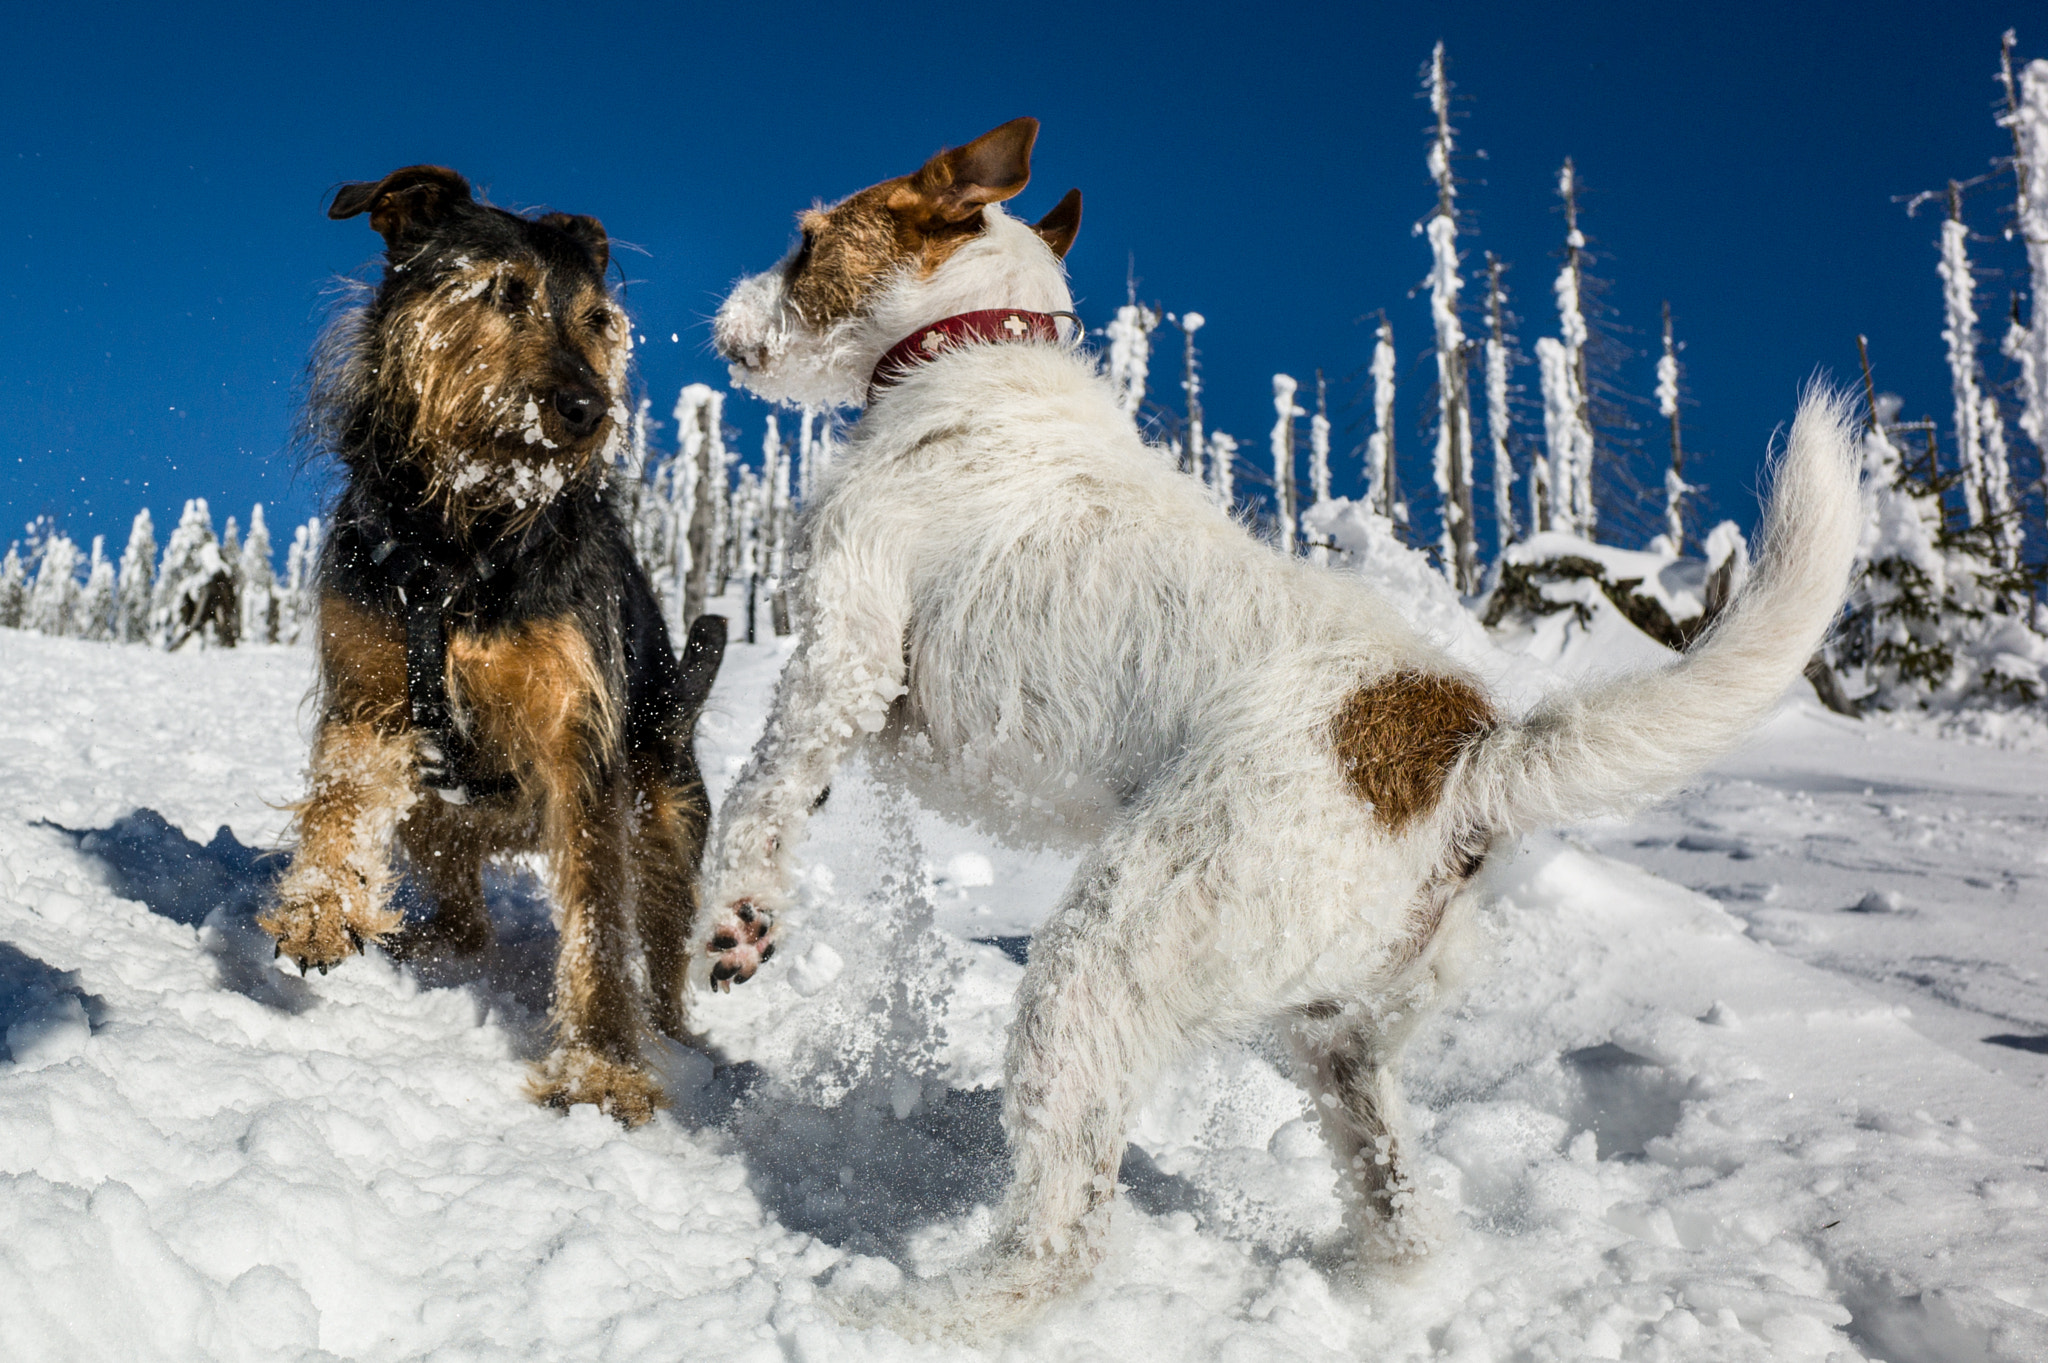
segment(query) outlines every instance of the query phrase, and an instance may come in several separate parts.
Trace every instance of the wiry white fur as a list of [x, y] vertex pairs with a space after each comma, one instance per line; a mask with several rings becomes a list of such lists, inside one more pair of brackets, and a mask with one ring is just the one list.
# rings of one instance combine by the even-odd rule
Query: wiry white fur
[[[789, 900], [795, 841], [839, 760], [860, 744], [921, 795], [1013, 838], [1077, 842], [1091, 849], [1061, 903], [1034, 939], [1007, 1058], [1004, 1115], [1014, 1167], [994, 1242], [973, 1272], [922, 1286], [884, 1313], [902, 1329], [977, 1334], [1006, 1328], [1085, 1275], [1099, 1259], [1128, 1117], [1161, 1067], [1185, 1048], [1279, 1021], [1293, 1042], [1341, 1171], [1349, 1225], [1369, 1258], [1421, 1253], [1432, 1236], [1402, 1172], [1395, 1051], [1437, 989], [1443, 946], [1471, 899], [1453, 850], [1658, 794], [1739, 738], [1801, 669], [1841, 599], [1856, 535], [1855, 467], [1838, 402], [1818, 394], [1803, 405], [1778, 482], [1761, 571], [1722, 625], [1687, 660], [1664, 672], [1578, 691], [1498, 729], [1460, 766], [1437, 810], [1391, 836], [1351, 790], [1330, 745], [1331, 719], [1352, 691], [1395, 670], [1457, 671], [1367, 586], [1264, 547], [1136, 435], [1086, 357], [1047, 343], [959, 348], [909, 373], [864, 416], [803, 521], [808, 558], [798, 589], [803, 629], [761, 741], [725, 804], [706, 868], [714, 923], [745, 901], [773, 910]], [[762, 391], [808, 403], [845, 400], [885, 348], [913, 328], [973, 307], [1065, 307], [1061, 266], [1036, 236], [995, 212], [986, 236], [927, 280], [897, 279], [864, 320], [815, 338], [771, 306], [775, 282], [745, 281], [720, 317], [721, 342], [759, 359], [734, 373]], [[1425, 902], [1449, 915], [1444, 928], [1417, 930]]]

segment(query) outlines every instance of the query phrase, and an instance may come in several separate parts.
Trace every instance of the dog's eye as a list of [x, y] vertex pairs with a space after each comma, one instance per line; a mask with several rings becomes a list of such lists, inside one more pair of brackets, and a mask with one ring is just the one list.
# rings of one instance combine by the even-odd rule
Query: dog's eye
[[509, 313], [523, 313], [528, 307], [530, 300], [530, 291], [525, 281], [517, 276], [507, 276], [500, 284], [497, 295], [497, 302], [500, 308]]
[[599, 305], [592, 308], [585, 316], [585, 325], [593, 331], [604, 332], [609, 330], [614, 320], [614, 314], [608, 306]]

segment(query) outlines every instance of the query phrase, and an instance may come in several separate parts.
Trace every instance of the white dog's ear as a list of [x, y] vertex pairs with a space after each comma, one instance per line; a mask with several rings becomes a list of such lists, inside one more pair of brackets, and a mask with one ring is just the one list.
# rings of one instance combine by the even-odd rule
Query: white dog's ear
[[1030, 177], [1030, 155], [1039, 128], [1036, 118], [1024, 117], [1010, 121], [964, 145], [938, 153], [902, 185], [890, 199], [889, 207], [914, 219], [957, 224], [975, 216], [987, 205], [1007, 200], [1025, 189]]
[[1058, 257], [1064, 258], [1074, 243], [1081, 223], [1082, 209], [1082, 197], [1078, 187], [1070, 190], [1046, 215], [1033, 225], [1033, 230], [1042, 238]]

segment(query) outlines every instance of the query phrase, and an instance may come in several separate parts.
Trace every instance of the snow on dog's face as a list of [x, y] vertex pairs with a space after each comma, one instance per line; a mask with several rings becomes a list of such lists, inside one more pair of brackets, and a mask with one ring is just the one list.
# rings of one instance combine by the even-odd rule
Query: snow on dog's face
[[935, 156], [916, 172], [866, 188], [833, 206], [813, 208], [800, 216], [801, 241], [775, 269], [741, 280], [721, 306], [714, 323], [714, 340], [737, 382], [767, 399], [810, 405], [860, 405], [873, 366], [886, 350], [912, 330], [958, 312], [1002, 306], [1061, 312], [1072, 307], [1061, 261], [1074, 240], [1080, 221], [1080, 192], [1071, 190], [1037, 225], [1023, 225], [996, 207], [1026, 187], [1038, 121], [1022, 117]]
[[366, 212], [387, 243], [387, 275], [348, 336], [339, 397], [393, 434], [403, 457], [418, 465], [429, 493], [460, 521], [488, 512], [533, 516], [566, 489], [596, 485], [620, 450], [629, 421], [623, 399], [631, 353], [628, 323], [604, 281], [609, 243], [595, 218], [551, 212], [531, 219], [475, 202], [465, 179], [440, 167], [412, 167], [373, 183], [346, 185], [337, 194], [329, 216], [343, 218]]

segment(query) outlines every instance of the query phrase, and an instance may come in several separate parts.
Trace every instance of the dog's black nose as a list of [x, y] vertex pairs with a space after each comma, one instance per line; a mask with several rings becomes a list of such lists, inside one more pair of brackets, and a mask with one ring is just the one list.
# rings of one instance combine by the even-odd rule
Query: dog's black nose
[[581, 387], [566, 387], [556, 391], [552, 400], [555, 411], [572, 434], [579, 436], [587, 434], [598, 424], [603, 411], [601, 395], [590, 389]]

